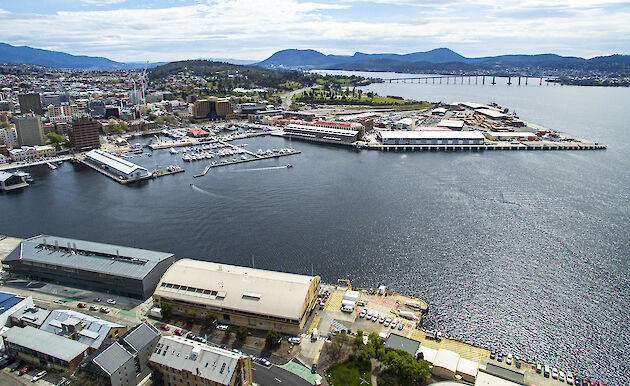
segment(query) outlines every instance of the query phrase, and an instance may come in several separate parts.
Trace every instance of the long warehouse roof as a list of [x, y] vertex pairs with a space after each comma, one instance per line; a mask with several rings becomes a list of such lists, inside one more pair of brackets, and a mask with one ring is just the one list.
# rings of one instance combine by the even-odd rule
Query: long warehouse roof
[[86, 154], [86, 158], [87, 157], [108, 166], [125, 174], [130, 174], [136, 170], [147, 170], [147, 169], [116, 156], [99, 150], [92, 150]]
[[426, 130], [418, 131], [409, 131], [402, 130], [398, 131], [380, 131], [379, 133], [382, 139], [392, 140], [401, 139], [454, 139], [483, 139], [485, 138], [481, 132], [477, 131], [445, 131], [441, 130], [437, 131], [430, 131]]
[[18, 247], [5, 258], [4, 262], [9, 264], [13, 261], [22, 260], [45, 264], [119, 276], [142, 280], [148, 274], [162, 261], [171, 258], [173, 254], [108, 244], [44, 235], [39, 235], [22, 241]]
[[310, 286], [317, 277], [236, 266], [188, 259], [182, 259], [173, 264], [166, 272], [157, 287], [155, 295], [225, 309], [250, 312], [255, 314], [295, 320], [299, 320], [301, 316]]
[[23, 328], [15, 326], [2, 334], [6, 341], [13, 343], [20, 346], [29, 348], [37, 352], [43, 353], [62, 360], [68, 362], [72, 360], [88, 349], [88, 345], [41, 330], [28, 326]]
[[301, 125], [293, 124], [287, 125], [287, 129], [299, 130], [304, 131], [321, 133], [328, 134], [333, 134], [349, 136], [353, 136], [359, 133], [357, 130], [349, 130], [343, 129], [327, 128], [316, 126]]

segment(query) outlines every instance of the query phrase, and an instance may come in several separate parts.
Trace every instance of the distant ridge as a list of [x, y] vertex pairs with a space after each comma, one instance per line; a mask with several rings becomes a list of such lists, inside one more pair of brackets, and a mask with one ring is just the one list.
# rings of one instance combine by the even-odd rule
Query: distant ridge
[[538, 71], [572, 70], [581, 71], [599, 71], [609, 73], [630, 74], [630, 55], [621, 55], [601, 56], [590, 59], [552, 54], [522, 55], [504, 55], [487, 57], [467, 58], [447, 48], [439, 48], [430, 51], [405, 54], [367, 54], [358, 52], [353, 55], [326, 55], [316, 50], [303, 50], [291, 49], [279, 51], [257, 64], [259, 66], [273, 68], [323, 69], [336, 70], [377, 71], [410, 72], [414, 73], [429, 72], [452, 72], [495, 71], [499, 72], [519, 70]]

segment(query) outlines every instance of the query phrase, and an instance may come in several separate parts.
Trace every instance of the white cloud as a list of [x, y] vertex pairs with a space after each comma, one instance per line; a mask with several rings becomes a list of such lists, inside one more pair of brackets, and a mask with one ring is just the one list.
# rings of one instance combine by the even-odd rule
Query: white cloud
[[127, 0], [79, 0], [86, 5], [104, 6], [108, 5], [124, 3]]
[[[99, 55], [122, 61], [163, 60], [209, 57], [230, 57], [244, 59], [261, 59], [282, 48], [313, 48], [329, 53], [351, 53], [358, 49], [367, 52], [411, 52], [447, 46], [469, 56], [522, 52], [527, 53], [553, 52], [581, 55], [609, 53], [630, 48], [630, 12], [622, 9], [612, 13], [592, 5], [611, 3], [595, 0], [575, 0], [582, 8], [565, 7], [555, 12], [537, 12], [540, 8], [569, 2], [548, 0], [519, 2], [512, 0], [505, 1], [505, 6], [497, 7], [489, 0], [479, 0], [484, 8], [474, 12], [478, 5], [471, 6], [460, 0], [446, 1], [405, 18], [389, 18], [385, 15], [367, 20], [354, 17], [357, 5], [351, 2], [329, 4], [320, 2], [301, 3], [296, 0], [208, 0], [189, 5], [157, 9], [128, 9], [64, 11], [49, 15], [27, 14], [0, 14], [0, 34], [7, 42], [63, 51], [75, 54]], [[401, 0], [387, 3], [412, 3]], [[425, 1], [415, 5], [431, 5]]]

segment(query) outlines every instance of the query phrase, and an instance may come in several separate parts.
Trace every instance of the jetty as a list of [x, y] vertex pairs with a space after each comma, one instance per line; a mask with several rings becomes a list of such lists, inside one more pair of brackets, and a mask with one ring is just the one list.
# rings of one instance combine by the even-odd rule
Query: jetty
[[254, 158], [250, 158], [242, 160], [238, 160], [207, 165], [204, 169], [200, 174], [193, 175], [194, 178], [204, 177], [210, 169], [223, 166], [226, 166], [255, 161], [266, 159], [277, 158], [284, 156], [294, 155], [302, 153], [300, 151], [293, 150], [281, 153], [277, 153], [270, 155], [260, 155], [247, 151], [248, 154], [256, 156]]

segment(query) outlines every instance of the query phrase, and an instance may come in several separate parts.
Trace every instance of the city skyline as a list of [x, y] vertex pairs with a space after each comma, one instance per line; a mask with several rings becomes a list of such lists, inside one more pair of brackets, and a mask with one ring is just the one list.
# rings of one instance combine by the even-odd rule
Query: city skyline
[[436, 1], [376, 0], [367, 1], [347, 0], [337, 1], [321, 0], [305, 2], [296, 0], [263, 1], [245, 0], [161, 0], [146, 2], [127, 0], [63, 0], [52, 3], [33, 0], [26, 0], [16, 4], [3, 4], [0, 8], [0, 30], [6, 43], [66, 52], [77, 55], [103, 56], [116, 61], [167, 61], [214, 57], [253, 60], [262, 60], [279, 50], [288, 48], [313, 49], [329, 54], [352, 54], [356, 51], [371, 53], [407, 53], [447, 47], [467, 57], [513, 54], [555, 53], [570, 56], [590, 57], [618, 53], [627, 55], [630, 45], [630, 5], [624, 1], [585, 0], [575, 1], [507, 1], [498, 6], [489, 1], [477, 2], [473, 5], [461, 0]]

